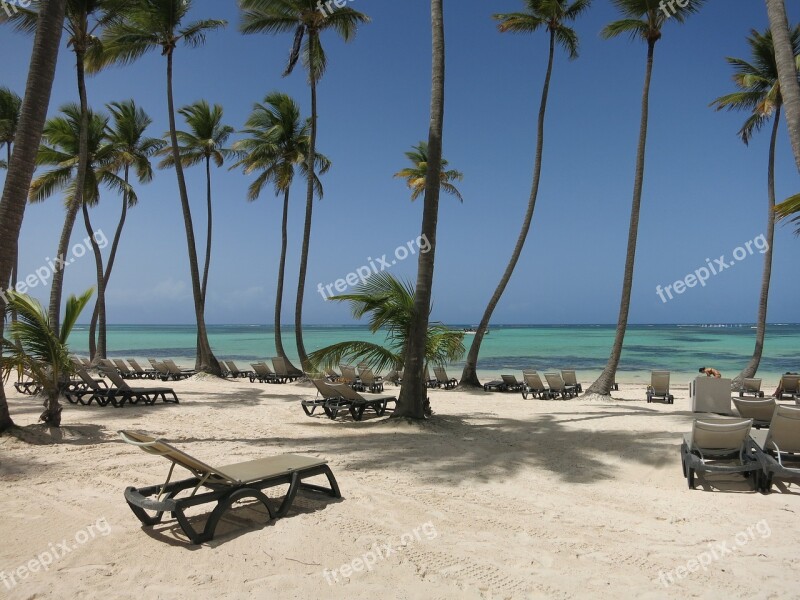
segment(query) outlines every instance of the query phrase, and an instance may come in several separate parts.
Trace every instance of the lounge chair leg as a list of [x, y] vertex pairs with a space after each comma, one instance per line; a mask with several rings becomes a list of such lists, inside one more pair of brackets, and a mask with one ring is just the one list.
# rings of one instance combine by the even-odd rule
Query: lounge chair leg
[[282, 518], [287, 514], [293, 502], [299, 488], [301, 482], [298, 472], [293, 472], [291, 482], [285, 497], [280, 506], [275, 516], [277, 518]]

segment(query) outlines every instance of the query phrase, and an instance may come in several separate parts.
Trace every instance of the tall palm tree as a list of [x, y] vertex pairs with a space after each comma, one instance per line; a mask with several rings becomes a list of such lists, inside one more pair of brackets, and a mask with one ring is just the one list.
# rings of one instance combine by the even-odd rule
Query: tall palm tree
[[[83, 212], [84, 222], [92, 242], [96, 266], [98, 289], [98, 305], [103, 308], [105, 293], [102, 260], [90, 221], [88, 209], [99, 202], [101, 184], [119, 192], [135, 195], [131, 187], [108, 167], [114, 159], [114, 147], [106, 141], [106, 133], [109, 117], [89, 111], [89, 126], [87, 133], [88, 160], [83, 189], [79, 195], [77, 170], [80, 163], [80, 147], [82, 111], [78, 105], [69, 104], [60, 108], [63, 115], [48, 120], [44, 129], [45, 143], [41, 146], [37, 160], [38, 166], [53, 167], [37, 177], [31, 184], [30, 199], [34, 203], [44, 201], [58, 191], [64, 191], [67, 212], [73, 211], [75, 203], [80, 202], [79, 210]], [[104, 358], [106, 354], [105, 339], [101, 335], [93, 357]], [[100, 318], [101, 333], [105, 330], [105, 318]], [[50, 321], [55, 325], [51, 316]]]
[[[752, 30], [748, 40], [752, 55], [752, 61], [735, 58], [727, 58], [728, 63], [735, 69], [734, 81], [739, 91], [718, 98], [711, 104], [719, 110], [742, 110], [750, 113], [738, 135], [747, 146], [752, 136], [773, 119], [769, 150], [767, 182], [768, 186], [768, 203], [766, 236], [767, 246], [764, 257], [764, 266], [758, 311], [755, 348], [751, 360], [732, 383], [738, 389], [741, 379], [754, 377], [758, 369], [762, 355], [766, 329], [768, 300], [772, 265], [775, 222], [775, 153], [783, 100], [776, 61], [772, 35], [769, 29], [764, 34]], [[792, 31], [792, 45], [795, 56], [800, 56], [800, 25]]]
[[[241, 158], [232, 168], [241, 167], [245, 174], [260, 173], [255, 181], [248, 188], [248, 201], [255, 201], [270, 182], [274, 187], [276, 196], [283, 195], [282, 234], [274, 316], [275, 345], [277, 355], [285, 360], [292, 371], [298, 371], [289, 361], [282, 343], [281, 318], [288, 236], [288, 213], [290, 192], [297, 166], [305, 176], [310, 142], [310, 120], [301, 118], [300, 108], [290, 96], [276, 91], [266, 96], [263, 104], [256, 102], [243, 132], [247, 136], [234, 144], [233, 149]], [[323, 155], [316, 153], [315, 192], [322, 199], [323, 189], [316, 173], [324, 174], [330, 167], [330, 161]]]
[[295, 336], [301, 367], [306, 371], [310, 366], [302, 337], [302, 311], [310, 241], [315, 186], [313, 177], [317, 134], [317, 86], [327, 67], [327, 59], [319, 37], [323, 31], [334, 30], [346, 42], [353, 38], [359, 24], [365, 24], [370, 21], [369, 17], [348, 7], [338, 8], [328, 15], [318, 9], [319, 0], [238, 0], [243, 11], [241, 29], [245, 34], [264, 33], [294, 33], [294, 42], [284, 76], [291, 74], [300, 57], [308, 73], [311, 96], [311, 126], [307, 164], [307, 180], [306, 211], [298, 281], [295, 315]]
[[61, 408], [59, 399], [64, 390], [63, 382], [73, 370], [68, 343], [69, 336], [80, 314], [91, 297], [93, 290], [89, 288], [81, 297], [69, 296], [60, 330], [54, 329], [47, 313], [38, 301], [26, 295], [9, 291], [9, 309], [13, 309], [19, 316], [18, 320], [12, 324], [10, 329], [15, 341], [0, 339], [1, 345], [9, 351], [9, 356], [0, 358], [0, 366], [6, 371], [26, 369], [41, 387], [45, 397], [44, 410], [39, 419], [47, 425], [59, 428], [61, 421]]
[[129, 64], [148, 52], [159, 50], [166, 60], [167, 109], [168, 113], [170, 138], [185, 227], [199, 343], [199, 350], [196, 361], [196, 370], [221, 376], [221, 368], [211, 349], [206, 326], [194, 228], [182, 163], [180, 159], [173, 94], [173, 67], [174, 55], [179, 43], [195, 48], [203, 44], [207, 33], [223, 27], [227, 24], [225, 20], [202, 20], [183, 25], [192, 5], [192, 0], [129, 0], [123, 14], [106, 28], [102, 37], [102, 51], [90, 57], [90, 68], [94, 71], [107, 64]]
[[[428, 150], [426, 142], [422, 141], [405, 154], [413, 165], [395, 173], [394, 177], [405, 179], [408, 187], [412, 191], [411, 200], [415, 201], [424, 193], [428, 162]], [[453, 182], [463, 180], [463, 173], [456, 170], [446, 170], [449, 161], [442, 159], [441, 163], [440, 184], [442, 190], [456, 197], [459, 201], [463, 202], [463, 197]]]
[[[0, 145], [5, 144], [7, 160], [0, 160], [0, 167], [7, 169], [11, 159], [12, 146], [18, 129], [22, 99], [12, 90], [6, 87], [0, 87]], [[12, 270], [10, 278], [9, 289], [14, 289], [17, 283], [18, 265], [18, 252], [15, 248]], [[16, 319], [12, 312], [12, 321]]]
[[[9, 164], [0, 204], [0, 282], [8, 281], [11, 274], [20, 231], [27, 203], [28, 191], [36, 166], [36, 159], [49, 104], [64, 21], [66, 0], [52, 0], [43, 7], [38, 16], [25, 93], [20, 113], [18, 132], [15, 138], [15, 151]], [[3, 386], [0, 386], [0, 434], [14, 425], [9, 412]], [[0, 340], [3, 336], [4, 320], [0, 318]], [[0, 310], [4, 305], [4, 300], [0, 295]]]
[[428, 323], [431, 306], [435, 258], [442, 163], [442, 144], [444, 117], [445, 50], [443, 0], [431, 0], [432, 58], [432, 86], [428, 143], [428, 168], [426, 176], [421, 236], [429, 241], [430, 251], [419, 254], [413, 313], [409, 328], [409, 337], [404, 360], [404, 375], [396, 409], [392, 416], [419, 419], [426, 419], [426, 383], [424, 379], [425, 354], [427, 346]]
[[479, 387], [480, 383], [477, 376], [477, 363], [481, 345], [487, 330], [493, 313], [505, 290], [518, 262], [529, 233], [537, 199], [540, 184], [544, 141], [544, 126], [556, 46], [561, 46], [566, 51], [569, 58], [574, 60], [578, 55], [578, 42], [577, 33], [566, 24], [575, 20], [589, 8], [591, 0], [524, 0], [525, 8], [523, 12], [494, 15], [500, 32], [522, 33], [527, 34], [536, 32], [541, 29], [545, 29], [549, 35], [549, 54], [541, 98], [537, 124], [537, 139], [532, 186], [525, 215], [519, 235], [510, 260], [485, 310], [470, 347], [461, 378], [461, 385], [468, 387]]
[[[369, 329], [374, 334], [385, 330], [387, 337], [387, 346], [365, 341], [347, 341], [334, 344], [312, 352], [309, 357], [316, 370], [335, 367], [343, 362], [365, 362], [378, 371], [388, 369], [403, 369], [413, 315], [415, 290], [412, 284], [398, 280], [388, 273], [377, 273], [354, 288], [351, 294], [332, 296], [330, 300], [349, 303], [354, 317], [358, 319], [369, 314]], [[432, 323], [428, 326], [425, 362], [440, 365], [461, 359], [465, 350], [463, 343], [464, 332], [452, 330], [440, 323]]]
[[[124, 7], [122, 0], [68, 0], [63, 26], [68, 38], [68, 46], [72, 48], [76, 58], [76, 71], [78, 92], [81, 110], [81, 131], [87, 131], [89, 127], [89, 108], [85, 76], [85, 64], [87, 55], [96, 45], [98, 32], [110, 20], [115, 18]], [[69, 208], [59, 243], [57, 258], [63, 261], [66, 255], [77, 214], [83, 203], [81, 197], [85, 179], [88, 159], [87, 138], [84, 134], [80, 139], [80, 160], [77, 171], [77, 192], [76, 203]], [[49, 310], [51, 320], [58, 329], [62, 296], [64, 271], [60, 266], [54, 270], [52, 277]], [[43, 4], [42, 0], [31, 0], [32, 9], [20, 7], [10, 20], [15, 22], [18, 30], [30, 33], [35, 32], [37, 16]], [[98, 301], [101, 293], [98, 289]]]
[[606, 25], [601, 35], [607, 39], [627, 34], [633, 40], [639, 39], [647, 43], [647, 59], [644, 85], [641, 102], [641, 118], [635, 171], [633, 195], [623, 283], [618, 320], [615, 337], [607, 364], [600, 376], [587, 390], [585, 394], [609, 395], [614, 381], [621, 354], [627, 326], [633, 280], [636, 248], [644, 175], [647, 134], [649, 115], [649, 99], [655, 48], [657, 42], [661, 39], [663, 26], [669, 20], [681, 24], [692, 14], [697, 12], [706, 0], [686, 0], [684, 9], [678, 6], [675, 12], [666, 14], [655, 0], [613, 0], [614, 4], [625, 18]]
[[795, 76], [797, 63], [793, 51], [792, 38], [784, 2], [783, 0], [765, 0], [775, 48], [776, 62], [781, 83], [783, 90], [782, 94], [786, 112], [790, 140], [793, 150], [798, 170], [800, 171], [800, 83]]
[[[150, 183], [154, 173], [149, 159], [167, 144], [163, 139], [148, 137], [144, 134], [152, 121], [145, 111], [137, 106], [133, 99], [123, 102], [114, 102], [107, 105], [113, 119], [113, 125], [106, 130], [107, 142], [114, 148], [108, 168], [117, 173], [122, 173], [125, 184], [130, 186], [130, 172], [132, 168], [140, 183]], [[137, 204], [137, 195], [124, 193], [122, 197], [122, 205], [120, 217], [112, 242], [103, 279], [103, 288], [107, 289], [115, 261], [128, 210]], [[90, 325], [90, 346], [95, 337], [95, 332], [100, 315], [101, 307], [96, 303]]]

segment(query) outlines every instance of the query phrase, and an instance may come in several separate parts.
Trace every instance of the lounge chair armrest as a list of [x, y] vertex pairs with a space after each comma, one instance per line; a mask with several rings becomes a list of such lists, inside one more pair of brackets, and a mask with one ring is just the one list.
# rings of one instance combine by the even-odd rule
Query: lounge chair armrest
[[176, 510], [176, 503], [173, 499], [156, 500], [142, 494], [135, 487], [126, 487], [124, 494], [125, 498], [128, 503], [141, 509], [158, 512], [172, 512]]

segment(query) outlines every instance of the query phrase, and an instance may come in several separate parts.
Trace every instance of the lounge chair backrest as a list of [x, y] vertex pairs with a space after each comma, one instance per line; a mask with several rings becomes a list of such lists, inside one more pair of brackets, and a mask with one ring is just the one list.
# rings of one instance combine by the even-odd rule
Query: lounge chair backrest
[[92, 377], [88, 374], [84, 368], [76, 367], [76, 372], [81, 379], [93, 390], [98, 391], [102, 389]]
[[92, 368], [93, 365], [92, 365], [91, 361], [87, 358], [85, 358], [81, 357], [80, 359], [84, 366], [84, 367], [88, 368]]
[[670, 371], [651, 371], [651, 383], [650, 385], [653, 391], [657, 395], [665, 395], [669, 394], [670, 376]]
[[501, 375], [501, 377], [504, 383], [509, 386], [517, 386], [520, 384], [519, 383], [514, 375]]
[[130, 390], [128, 385], [120, 376], [115, 368], [110, 368], [103, 366], [99, 367], [100, 371], [106, 375], [111, 381], [114, 387], [116, 387], [122, 390]]
[[546, 389], [539, 375], [536, 371], [523, 371], [523, 378], [527, 386], [532, 390], [541, 391]]
[[272, 377], [275, 375], [265, 362], [259, 362], [257, 363], [252, 363], [251, 365], [258, 376], [265, 378]]
[[710, 418], [706, 419], [696, 419], [693, 424], [691, 439], [691, 448], [714, 453], [728, 453], [742, 449], [749, 435], [753, 423], [753, 419], [731, 419]]
[[564, 381], [566, 385], [571, 386], [578, 386], [577, 378], [575, 370], [561, 370], [561, 374]]
[[781, 385], [782, 385], [783, 393], [788, 394], [798, 394], [798, 383], [800, 380], [800, 375], [788, 374], [782, 376]]
[[129, 367], [125, 364], [123, 360], [119, 359], [113, 359], [113, 362], [117, 369], [121, 372], [126, 374], [131, 372]]
[[[331, 386], [328, 382], [323, 379], [312, 379], [312, 381], [323, 398], [338, 398], [342, 396], [339, 390]], [[348, 385], [343, 387], [349, 387]]]
[[328, 384], [329, 387], [334, 390], [343, 398], [347, 400], [356, 401], [365, 399], [356, 391], [350, 386], [346, 384]]
[[447, 373], [443, 367], [439, 366], [434, 366], [434, 373], [436, 377], [439, 382], [449, 383], [450, 379]]
[[325, 370], [325, 374], [330, 377], [335, 378], [339, 378], [340, 376], [339, 374], [335, 372], [332, 368], [326, 368]]
[[76, 357], [72, 356], [71, 358], [70, 356], [71, 361], [76, 368], [83, 368], [85, 364]]
[[371, 368], [366, 368], [364, 369], [360, 369], [359, 373], [363, 384], [370, 385], [375, 384], [377, 378], [374, 374]]
[[762, 379], [758, 378], [746, 378], [742, 380], [742, 390], [749, 393], [758, 393], [761, 389]]
[[560, 373], [545, 373], [545, 378], [550, 389], [555, 392], [562, 392], [566, 387], [565, 383]]
[[358, 378], [354, 367], [345, 365], [340, 365], [340, 369], [342, 374], [341, 376], [345, 381], [350, 382], [355, 382]]
[[153, 367], [159, 374], [164, 375], [170, 375], [170, 370], [164, 362], [159, 362], [152, 358], [147, 359]]
[[432, 379], [430, 375], [429, 369], [427, 365], [426, 365], [424, 369], [424, 380], [427, 382], [431, 381]]
[[242, 372], [238, 368], [233, 361], [231, 361], [225, 360], [224, 363], [232, 374], [234, 373], [238, 373]]
[[272, 360], [274, 370], [277, 375], [284, 377], [288, 376], [288, 370], [285, 363], [284, 359], [281, 357], [273, 357]]
[[162, 363], [166, 366], [170, 373], [178, 375], [178, 374], [182, 374], [181, 370], [172, 359], [165, 359]]
[[771, 422], [765, 446], [765, 450], [774, 450], [776, 445], [780, 452], [800, 453], [800, 407], [794, 407], [782, 405], [777, 405]]
[[141, 374], [146, 372], [138, 363], [135, 359], [128, 359], [128, 363], [133, 367], [134, 371]]
[[770, 422], [775, 411], [776, 403], [775, 398], [761, 399], [747, 399], [734, 397], [733, 401], [739, 413], [742, 418], [748, 418], [764, 422]]

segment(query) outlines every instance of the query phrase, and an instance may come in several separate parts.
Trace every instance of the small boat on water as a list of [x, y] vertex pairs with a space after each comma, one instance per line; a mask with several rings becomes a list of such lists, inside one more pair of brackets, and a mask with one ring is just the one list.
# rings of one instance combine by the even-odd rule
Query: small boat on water
[[[464, 328], [463, 331], [466, 335], [475, 335], [477, 332], [475, 328]], [[489, 335], [491, 330], [487, 329], [485, 333], [485, 335]]]

